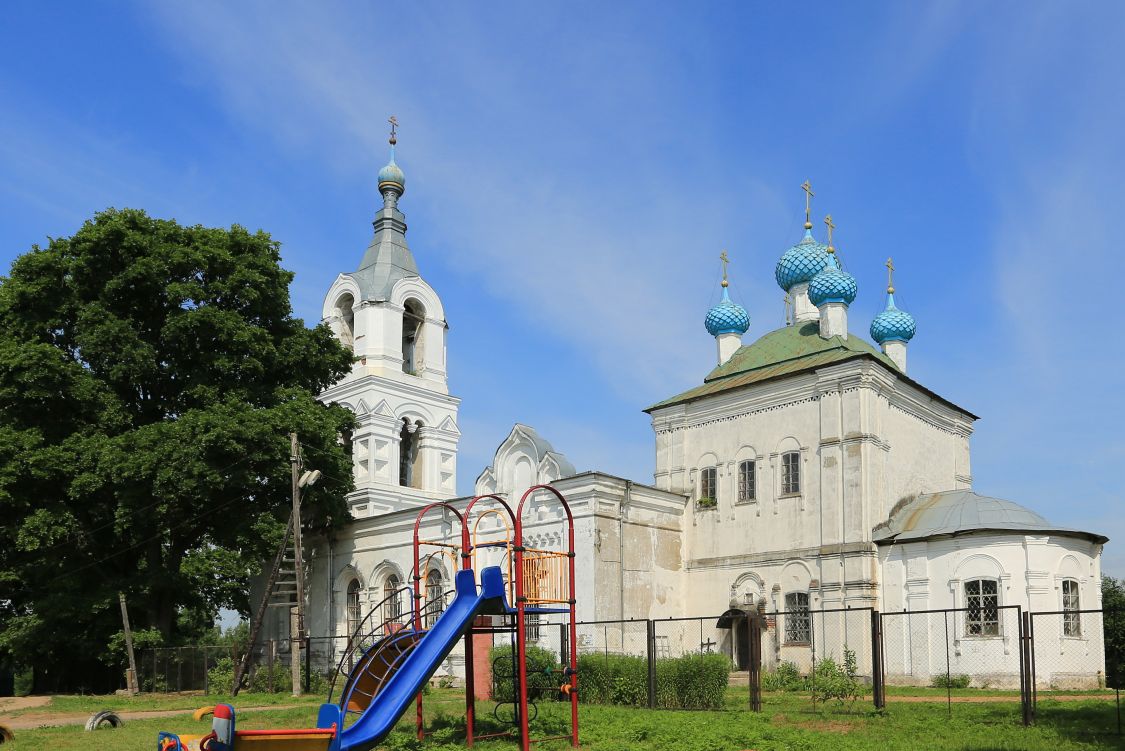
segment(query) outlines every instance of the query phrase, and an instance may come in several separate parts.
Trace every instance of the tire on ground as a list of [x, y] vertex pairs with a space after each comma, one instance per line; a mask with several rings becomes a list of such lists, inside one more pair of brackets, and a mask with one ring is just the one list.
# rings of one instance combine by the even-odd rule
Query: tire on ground
[[0, 744], [14, 741], [14, 735], [11, 729], [4, 725], [0, 724]]
[[109, 727], [116, 728], [120, 727], [125, 723], [117, 714], [110, 710], [102, 710], [91, 715], [85, 725], [85, 731], [94, 731], [100, 727], [108, 725]]

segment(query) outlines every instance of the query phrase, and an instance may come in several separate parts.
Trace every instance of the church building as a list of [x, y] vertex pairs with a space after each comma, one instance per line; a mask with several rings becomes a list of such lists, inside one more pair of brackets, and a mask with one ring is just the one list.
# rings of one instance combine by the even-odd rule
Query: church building
[[[907, 353], [917, 329], [914, 318], [896, 306], [889, 260], [885, 310], [863, 326], [875, 344], [854, 333], [849, 310], [859, 291], [833, 244], [831, 218], [826, 219], [826, 245], [814, 238], [807, 182], [804, 236], [779, 256], [774, 277], [789, 301], [785, 324], [744, 344], [751, 323], [745, 310], [732, 301], [724, 264], [720, 303], [706, 312], [704, 326], [716, 345], [714, 362], [700, 364], [701, 385], [644, 408], [654, 429], [654, 476], [637, 481], [576, 467], [531, 426], [517, 424], [500, 440], [492, 465], [477, 470], [476, 495], [495, 493], [515, 502], [532, 484], [551, 483], [566, 496], [574, 512], [579, 621], [714, 615], [707, 639], [743, 662], [746, 636], [729, 615], [760, 608], [775, 614], [762, 649], [766, 665], [797, 661], [834, 640], [816, 611], [965, 609], [951, 622], [962, 672], [997, 655], [1017, 655], [1016, 632], [1006, 607], [1060, 612], [1059, 645], [1087, 679], [1103, 668], [1101, 633], [1085, 633], [1064, 612], [1100, 607], [1102, 535], [1060, 527], [1013, 502], [974, 492], [969, 442], [977, 416], [909, 375]], [[456, 496], [459, 399], [450, 393], [448, 376], [458, 371], [446, 358], [447, 321], [439, 294], [424, 280], [406, 238], [405, 175], [395, 162], [393, 134], [391, 160], [378, 174], [382, 206], [375, 216], [373, 237], [355, 271], [339, 274], [324, 299], [323, 320], [356, 355], [352, 372], [321, 396], [354, 410], [359, 424], [352, 438], [356, 490], [349, 497], [350, 523], [327, 539], [309, 540], [307, 632], [347, 638], [367, 610], [379, 603], [390, 619], [408, 608], [396, 595], [414, 576], [411, 542], [418, 509]], [[901, 632], [884, 634], [888, 679], [928, 683], [930, 671], [944, 672], [933, 656], [945, 640], [903, 620]], [[561, 511], [546, 498], [534, 498], [525, 534], [528, 544], [548, 545], [562, 534]], [[432, 555], [421, 573], [429, 601], [440, 600], [460, 562], [450, 556]], [[455, 521], [435, 513], [424, 522], [423, 534], [454, 541]], [[344, 643], [318, 649], [316, 660], [324, 665], [338, 657]], [[287, 637], [287, 621], [280, 615], [266, 624], [278, 637]], [[456, 675], [464, 668], [456, 651], [445, 668]], [[584, 634], [580, 648], [610, 638]], [[628, 650], [622, 629], [615, 648]]]

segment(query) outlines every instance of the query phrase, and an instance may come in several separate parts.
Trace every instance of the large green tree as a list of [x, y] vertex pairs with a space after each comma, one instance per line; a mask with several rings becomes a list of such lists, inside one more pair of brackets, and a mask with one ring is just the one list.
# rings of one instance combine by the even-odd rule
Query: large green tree
[[288, 287], [293, 275], [280, 267], [279, 245], [264, 232], [184, 226], [134, 210], [107, 210], [84, 224], [74, 236], [34, 247], [14, 261], [9, 277], [0, 279], [0, 660], [35, 667], [36, 689], [109, 689], [120, 677], [99, 658], [121, 628], [117, 592], [126, 592], [135, 627], [156, 629], [171, 643], [194, 629], [207, 629], [220, 606], [247, 612], [247, 579], [270, 557], [287, 520], [290, 495], [289, 431], [297, 431], [309, 461], [325, 478], [305, 495], [305, 524], [320, 529], [345, 517], [344, 495], [351, 489], [350, 459], [339, 439], [353, 424], [348, 410], [319, 403], [314, 396], [349, 370], [352, 355], [322, 326], [310, 329], [292, 315]]

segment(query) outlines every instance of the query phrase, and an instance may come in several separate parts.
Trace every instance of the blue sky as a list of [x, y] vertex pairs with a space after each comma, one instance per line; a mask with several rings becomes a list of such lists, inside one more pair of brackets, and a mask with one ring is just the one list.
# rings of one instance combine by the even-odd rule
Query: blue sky
[[375, 174], [387, 157], [385, 118], [394, 112], [402, 123], [398, 156], [407, 177], [409, 239], [423, 274], [444, 299], [449, 325], [450, 384], [462, 399], [460, 490], [465, 493], [515, 420], [534, 425], [577, 465], [651, 481], [653, 442], [644, 406], [699, 383], [715, 357], [701, 318], [717, 297], [718, 252], [730, 252], [733, 296], [752, 313], [749, 340], [783, 324], [782, 294], [771, 278], [776, 259], [801, 233], [804, 179], [814, 183], [816, 218], [832, 212], [843, 259], [861, 287], [849, 320], [859, 336], [882, 306], [886, 256], [896, 257], [898, 300], [920, 323], [910, 350], [910, 375], [981, 416], [973, 442], [973, 471], [978, 491], [1019, 501], [1058, 522], [1107, 533], [1106, 571], [1125, 576], [1121, 477], [1125, 459], [1120, 251], [1115, 243], [1124, 195], [1125, 51], [1106, 33], [1125, 24], [1125, 6], [1113, 3], [693, 3], [89, 3], [57, 3], [7, 2], [0, 50], [0, 263], [50, 236], [66, 236], [100, 208], [134, 206], [184, 223], [264, 228], [282, 243], [296, 313], [313, 323], [335, 274], [355, 268], [366, 246], [377, 201]]

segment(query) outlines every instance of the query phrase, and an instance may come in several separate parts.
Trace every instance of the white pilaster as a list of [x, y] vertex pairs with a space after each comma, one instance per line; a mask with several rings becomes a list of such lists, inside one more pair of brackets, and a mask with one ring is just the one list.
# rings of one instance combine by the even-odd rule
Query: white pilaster
[[716, 337], [718, 358], [718, 364], [721, 365], [728, 361], [733, 354], [742, 346], [741, 335], [734, 333], [721, 334]]

